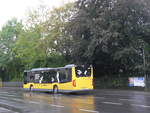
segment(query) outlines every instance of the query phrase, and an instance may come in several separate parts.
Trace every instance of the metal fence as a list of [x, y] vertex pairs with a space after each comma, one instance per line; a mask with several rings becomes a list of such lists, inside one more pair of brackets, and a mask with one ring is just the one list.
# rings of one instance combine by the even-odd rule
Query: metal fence
[[2, 82], [2, 87], [22, 87], [23, 86], [23, 82]]
[[[144, 88], [142, 87], [129, 87], [129, 81], [127, 77], [125, 78], [108, 78], [105, 77], [101, 78], [94, 78], [94, 88], [97, 89], [108, 89], [108, 88], [112, 89], [116, 88], [114, 89], [137, 89], [144, 90]], [[21, 87], [23, 86], [23, 82], [1, 82], [0, 80], [0, 87]], [[150, 92], [150, 77], [147, 81], [147, 87], [149, 90]]]
[[94, 86], [97, 88], [112, 88], [123, 87], [127, 87], [128, 85], [128, 78], [108, 78], [102, 77], [104, 78], [95, 78], [94, 81]]
[[105, 77], [101, 78], [95, 78], [94, 81], [94, 85], [95, 89], [124, 89], [139, 90], [144, 90], [144, 87], [129, 87], [129, 82], [128, 77], [123, 78], [119, 77], [121, 78], [117, 77], [119, 78], [108, 78]]

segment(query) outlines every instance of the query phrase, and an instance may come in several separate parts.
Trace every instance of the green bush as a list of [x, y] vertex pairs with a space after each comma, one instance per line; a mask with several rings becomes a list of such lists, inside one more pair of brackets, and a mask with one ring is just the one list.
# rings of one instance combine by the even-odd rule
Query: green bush
[[121, 88], [128, 87], [128, 78], [109, 78], [103, 77], [101, 78], [95, 78], [94, 80], [94, 84], [95, 88]]
[[0, 87], [2, 87], [2, 79], [0, 77]]

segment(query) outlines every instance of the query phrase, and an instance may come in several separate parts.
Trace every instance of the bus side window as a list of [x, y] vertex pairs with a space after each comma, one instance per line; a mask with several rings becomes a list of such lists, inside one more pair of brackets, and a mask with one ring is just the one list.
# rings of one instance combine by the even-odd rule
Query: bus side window
[[77, 66], [76, 69], [76, 76], [79, 77], [87, 77], [91, 76], [91, 67], [85, 66]]
[[48, 73], [48, 79], [49, 83], [52, 83], [57, 82], [57, 76], [56, 78], [57, 72], [54, 70], [50, 70]]
[[43, 76], [40, 76], [39, 79], [39, 83], [42, 83], [43, 79]]
[[46, 72], [42, 72], [41, 75], [40, 79], [41, 77], [41, 83], [47, 83], [48, 79], [47, 81], [47, 73]]
[[35, 73], [34, 76], [34, 83], [39, 83], [40, 75], [39, 73]]
[[59, 71], [59, 75], [60, 83], [70, 82], [72, 77], [70, 76], [72, 76], [71, 73], [71, 69], [63, 69]]
[[69, 69], [64, 70], [66, 71], [66, 78], [68, 82], [70, 82], [72, 78], [72, 71], [73, 70]]
[[30, 77], [30, 82], [34, 82], [34, 76], [32, 74]]
[[28, 83], [27, 76], [28, 78], [27, 74], [29, 73], [25, 72], [24, 73], [24, 84], [27, 84]]
[[65, 75], [64, 70], [59, 70], [59, 81], [60, 83], [64, 83], [65, 81]]
[[54, 77], [52, 77], [55, 72], [51, 71], [47, 72], [44, 72], [43, 76], [43, 80], [42, 83], [51, 83], [55, 81], [51, 79]]

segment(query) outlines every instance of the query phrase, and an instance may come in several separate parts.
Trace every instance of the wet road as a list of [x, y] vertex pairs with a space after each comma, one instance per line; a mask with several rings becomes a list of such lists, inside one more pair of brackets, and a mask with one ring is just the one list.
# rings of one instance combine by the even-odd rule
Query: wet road
[[95, 90], [93, 94], [79, 95], [59, 94], [55, 95], [47, 93], [43, 93], [31, 92], [33, 93], [26, 92], [21, 89], [17, 88], [18, 89], [10, 88], [0, 88], [0, 113], [142, 113], [150, 113], [150, 91], [149, 93], [133, 91], [129, 91], [109, 90]]

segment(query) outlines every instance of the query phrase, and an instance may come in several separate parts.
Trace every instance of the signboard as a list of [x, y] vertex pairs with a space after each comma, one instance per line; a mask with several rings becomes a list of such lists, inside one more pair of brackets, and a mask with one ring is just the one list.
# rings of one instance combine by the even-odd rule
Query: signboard
[[134, 86], [134, 77], [129, 77], [129, 85], [130, 87]]
[[129, 85], [130, 87], [134, 86], [145, 87], [145, 81], [144, 77], [129, 77]]

